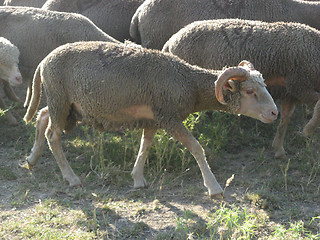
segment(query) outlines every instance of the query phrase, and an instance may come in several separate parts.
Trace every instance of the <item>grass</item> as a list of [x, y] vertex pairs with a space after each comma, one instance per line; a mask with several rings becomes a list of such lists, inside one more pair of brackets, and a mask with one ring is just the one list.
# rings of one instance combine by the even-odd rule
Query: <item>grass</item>
[[101, 133], [82, 125], [70, 135], [63, 135], [63, 144], [66, 155], [72, 167], [83, 183], [83, 187], [76, 189], [69, 188], [62, 180], [61, 174], [47, 146], [39, 163], [31, 172], [20, 167], [32, 147], [34, 135], [34, 127], [21, 124], [17, 127], [7, 127], [0, 117], [0, 154], [2, 158], [0, 162], [0, 239], [320, 239], [320, 178], [319, 139], [317, 131], [312, 137], [307, 139], [298, 134], [309, 115], [304, 107], [298, 109], [289, 127], [285, 145], [289, 158], [285, 160], [274, 159], [271, 145], [277, 124], [265, 125], [252, 119], [216, 112], [211, 115], [205, 113], [190, 115], [185, 124], [206, 150], [208, 161], [215, 175], [225, 191], [224, 201], [210, 199], [205, 193], [206, 189], [203, 185], [200, 171], [194, 159], [186, 149], [163, 131], [157, 133], [146, 163], [145, 175], [150, 187], [143, 190], [132, 190], [132, 180], [130, 175], [139, 147], [141, 130]]

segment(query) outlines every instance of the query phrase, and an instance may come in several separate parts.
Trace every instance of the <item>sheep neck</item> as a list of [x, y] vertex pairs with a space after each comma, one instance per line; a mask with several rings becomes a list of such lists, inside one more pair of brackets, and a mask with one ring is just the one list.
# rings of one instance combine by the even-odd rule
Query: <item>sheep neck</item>
[[212, 74], [209, 75], [205, 74], [202, 76], [197, 78], [196, 82], [197, 88], [197, 97], [194, 109], [194, 112], [198, 112], [208, 110], [219, 110], [226, 111], [227, 109], [226, 107], [218, 102], [215, 95], [215, 83], [216, 78], [213, 77]]

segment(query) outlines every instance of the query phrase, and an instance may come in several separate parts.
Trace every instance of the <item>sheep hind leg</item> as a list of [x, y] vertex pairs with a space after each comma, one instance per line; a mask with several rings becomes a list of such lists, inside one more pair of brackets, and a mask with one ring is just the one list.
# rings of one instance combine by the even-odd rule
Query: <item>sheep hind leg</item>
[[144, 129], [142, 134], [140, 147], [138, 155], [133, 169], [131, 173], [132, 177], [134, 181], [134, 188], [142, 188], [147, 187], [147, 183], [145, 179], [143, 174], [145, 162], [148, 153], [153, 141], [154, 137], [155, 134], [157, 130], [155, 129]]
[[36, 128], [35, 139], [34, 144], [32, 148], [31, 153], [28, 157], [27, 160], [28, 165], [30, 169], [34, 167], [38, 161], [42, 154], [43, 149], [45, 140], [45, 132], [47, 128], [49, 119], [49, 116], [48, 107], [42, 108], [39, 112], [36, 123]]
[[278, 158], [286, 158], [286, 153], [283, 146], [284, 142], [284, 140], [287, 128], [295, 108], [295, 104], [291, 102], [287, 101], [286, 101], [282, 103], [280, 122], [278, 126], [276, 134], [273, 141], [272, 145], [275, 151], [275, 157]]
[[306, 125], [303, 130], [303, 134], [306, 136], [310, 136], [320, 124], [320, 99], [316, 104], [314, 108], [314, 110], [312, 118], [310, 120]]
[[181, 142], [189, 150], [196, 160], [198, 164], [201, 171], [204, 182], [204, 185], [207, 187], [209, 196], [212, 198], [222, 198], [222, 195], [223, 191], [221, 187], [217, 181], [214, 175], [210, 169], [210, 167], [206, 160], [205, 154], [204, 150], [200, 144], [185, 127], [181, 124], [172, 132], [174, 138]]
[[62, 130], [55, 128], [52, 127], [50, 119], [49, 120], [49, 125], [46, 131], [45, 135], [49, 145], [50, 149], [54, 156], [62, 173], [63, 177], [64, 180], [68, 182], [70, 187], [79, 186], [81, 185], [81, 182], [78, 176], [74, 173], [67, 160], [63, 151], [61, 143], [61, 138]]

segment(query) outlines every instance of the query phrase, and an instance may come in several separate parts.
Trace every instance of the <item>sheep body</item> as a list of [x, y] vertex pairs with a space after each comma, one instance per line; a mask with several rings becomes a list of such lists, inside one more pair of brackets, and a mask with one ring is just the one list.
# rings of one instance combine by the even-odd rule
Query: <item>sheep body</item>
[[[72, 185], [80, 185], [80, 180], [73, 172], [66, 160], [61, 147], [60, 137], [61, 131], [70, 129], [80, 119], [102, 130], [130, 126], [144, 129], [141, 145], [135, 166], [132, 172], [135, 187], [144, 187], [146, 183], [143, 176], [143, 165], [154, 135], [158, 128], [163, 128], [180, 141], [188, 148], [197, 160], [210, 195], [220, 194], [222, 190], [211, 171], [205, 159], [203, 149], [182, 124], [183, 120], [192, 112], [207, 109], [223, 110], [228, 112], [244, 114], [257, 118], [265, 122], [270, 122], [276, 118], [277, 110], [271, 97], [266, 90], [260, 73], [254, 69], [246, 70], [242, 67], [228, 69], [223, 72], [220, 79], [227, 73], [234, 70], [251, 74], [247, 80], [238, 84], [239, 89], [233, 88], [233, 80], [227, 80], [233, 91], [225, 91], [225, 98], [228, 104], [224, 105], [218, 102], [215, 96], [215, 82], [221, 72], [202, 69], [191, 65], [172, 55], [140, 48], [133, 48], [118, 44], [101, 42], [81, 42], [62, 46], [56, 49], [41, 62], [36, 71], [33, 81], [33, 88], [31, 101], [24, 119], [28, 123], [36, 113], [40, 99], [42, 82], [46, 93], [48, 107], [41, 110], [37, 121], [36, 140], [31, 154], [28, 159], [29, 166], [34, 166], [40, 156], [44, 141], [44, 132], [53, 153], [60, 167], [64, 178]], [[253, 89], [260, 96], [259, 101], [253, 96], [243, 97], [248, 88]]]
[[[280, 122], [277, 133], [275, 137], [273, 145], [276, 151], [276, 157], [285, 157], [285, 152], [283, 146], [285, 132], [296, 103], [315, 105], [320, 98], [320, 83], [319, 79], [320, 71], [320, 31], [306, 25], [297, 23], [286, 23], [282, 22], [268, 23], [257, 21], [234, 19], [223, 19], [221, 20], [212, 20], [195, 22], [188, 25], [173, 35], [163, 47], [163, 51], [172, 53], [192, 64], [195, 64], [202, 67], [215, 69], [228, 65], [232, 65], [240, 59], [247, 59], [251, 62], [262, 72], [273, 98], [282, 100], [282, 113]], [[307, 135], [311, 134], [315, 127], [310, 125], [304, 130]]]
[[36, 8], [20, 7], [0, 7], [0, 35], [8, 39], [20, 49], [20, 66], [22, 74], [24, 78], [32, 78], [34, 72], [37, 66], [45, 56], [57, 47], [66, 43], [80, 41], [107, 41], [118, 42], [93, 24], [89, 19], [79, 14], [71, 13], [62, 13], [53, 11], [49, 11]]
[[195, 21], [202, 20], [229, 18], [236, 18], [265, 21], [270, 22], [280, 21], [305, 23], [320, 30], [320, 2], [311, 2], [291, 0], [235, 0], [195, 0], [146, 0], [137, 10], [132, 19], [130, 29], [130, 34], [135, 41], [145, 47], [149, 48], [162, 49], [163, 45], [172, 35], [186, 25]]
[[[18, 67], [19, 59], [19, 49], [14, 45], [6, 38], [0, 37], [0, 82], [8, 98], [13, 101], [20, 102], [22, 101], [16, 96], [11, 87], [12, 86], [19, 86], [22, 82], [22, 77]], [[5, 115], [9, 123], [13, 125], [17, 125], [17, 121], [12, 114], [11, 111], [7, 111]], [[3, 100], [0, 97], [0, 108], [5, 111], [7, 107]]]
[[34, 7], [41, 8], [46, 1], [47, 0], [5, 0], [3, 4], [3, 5], [8, 6], [19, 6]]
[[137, 8], [142, 4], [143, 0], [95, 0], [91, 1], [83, 0], [48, 0], [41, 9], [58, 11], [65, 12], [72, 12], [79, 13], [87, 17], [92, 20], [95, 24], [105, 32], [116, 39], [123, 42], [126, 39], [131, 39], [129, 32], [129, 30], [131, 19]]

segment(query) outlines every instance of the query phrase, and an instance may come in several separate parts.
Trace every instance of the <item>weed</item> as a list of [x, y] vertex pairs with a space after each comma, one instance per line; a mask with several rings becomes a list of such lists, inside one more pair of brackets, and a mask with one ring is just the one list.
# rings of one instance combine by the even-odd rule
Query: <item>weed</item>
[[208, 217], [208, 222], [207, 227], [210, 231], [210, 235], [211, 239], [213, 239], [218, 236], [220, 236], [220, 239], [250, 239], [256, 235], [259, 228], [262, 224], [259, 220], [255, 215], [248, 212], [246, 208], [242, 208], [231, 205], [229, 209], [223, 202], [220, 206], [220, 208]]

